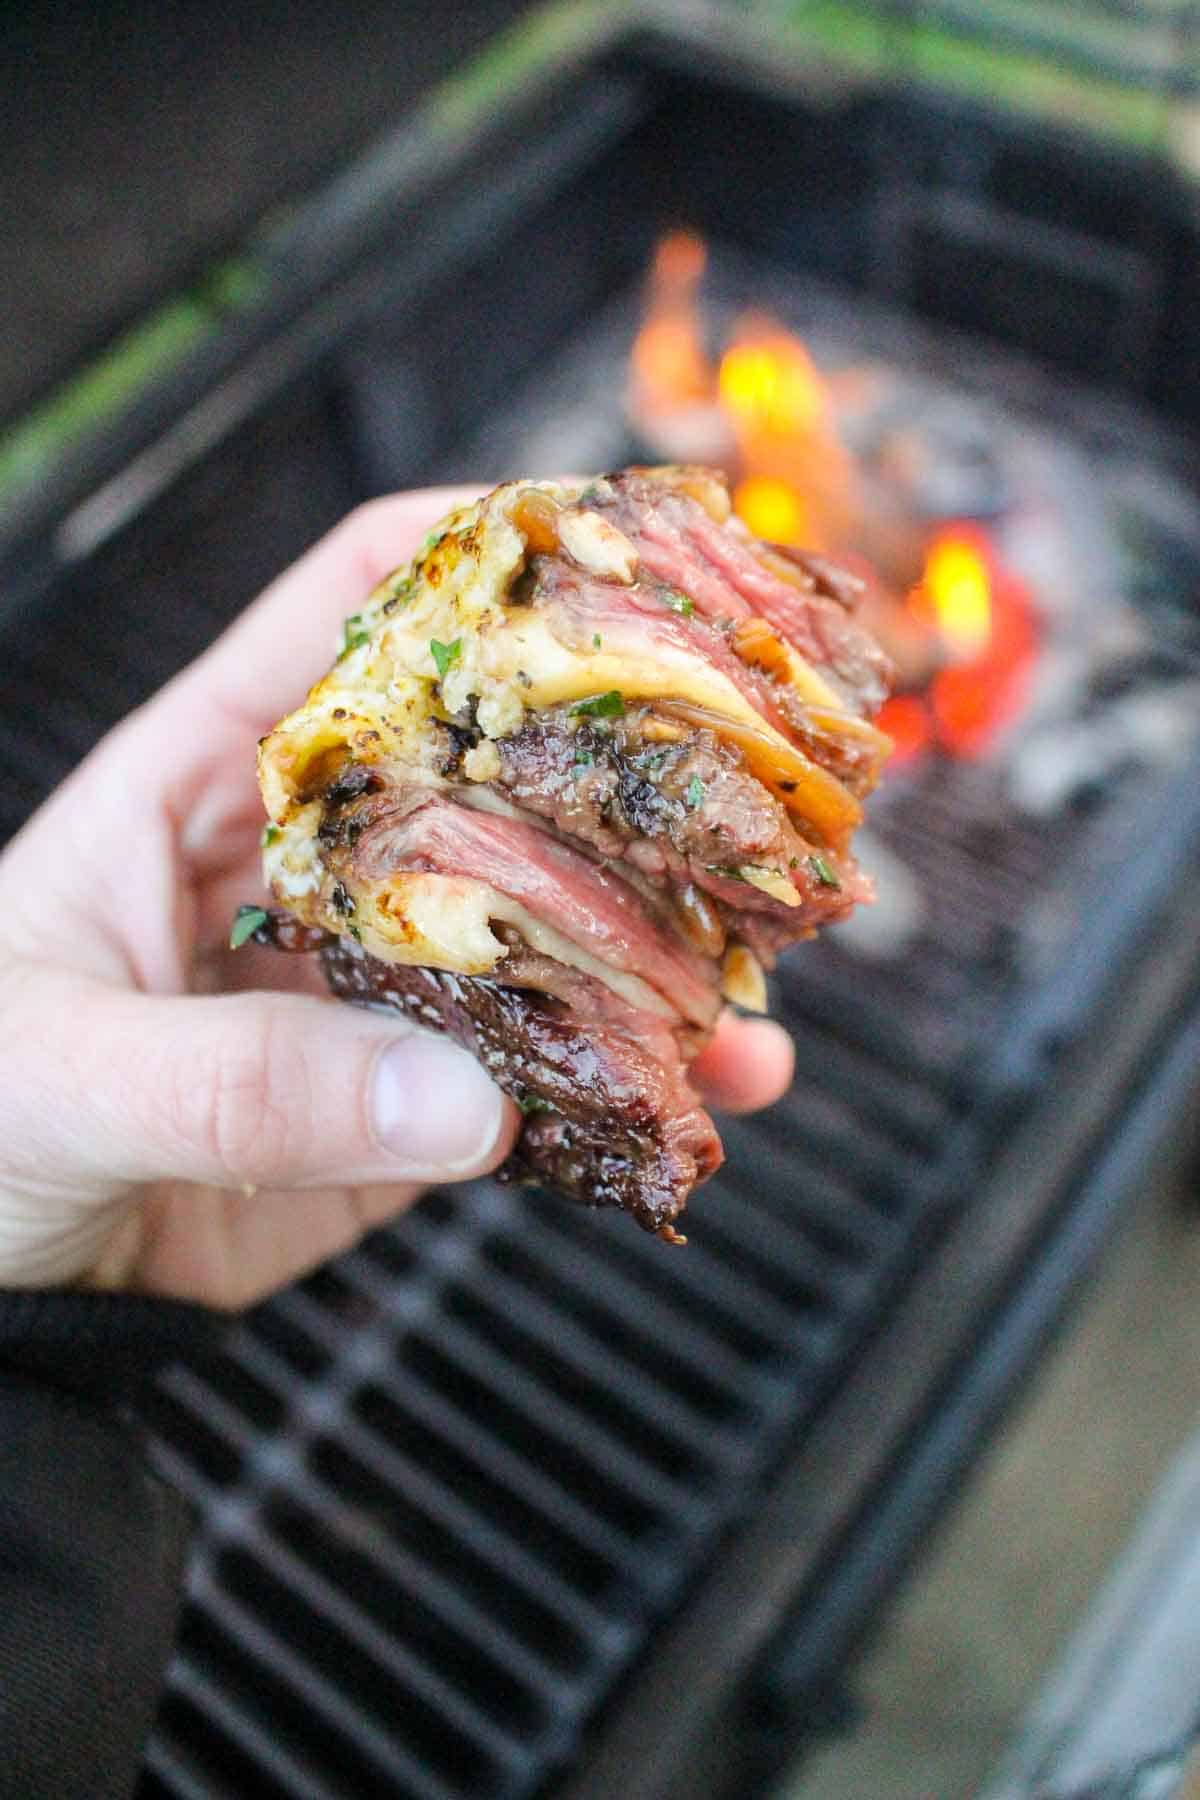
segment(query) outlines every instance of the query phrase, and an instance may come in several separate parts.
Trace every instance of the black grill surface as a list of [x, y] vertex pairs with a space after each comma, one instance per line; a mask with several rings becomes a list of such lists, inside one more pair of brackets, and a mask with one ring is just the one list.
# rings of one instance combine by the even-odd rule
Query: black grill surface
[[[260, 1309], [236, 1332], [223, 1365], [207, 1376], [179, 1371], [167, 1381], [158, 1418], [163, 1470], [201, 1505], [203, 1524], [185, 1628], [145, 1781], [146, 1794], [242, 1792], [266, 1769], [280, 1793], [340, 1796], [382, 1791], [433, 1797], [530, 1794], [571, 1754], [586, 1716], [727, 1525], [747, 1507], [796, 1417], [810, 1411], [873, 1308], [905, 1237], [904, 1207], [882, 1190], [877, 1204], [816, 1164], [796, 1204], [797, 1170], [778, 1153], [803, 1088], [765, 1136], [742, 1132], [731, 1173], [706, 1192], [702, 1228], [675, 1258], [620, 1220], [599, 1221], [537, 1196], [517, 1196], [488, 1185], [432, 1200], [309, 1283]], [[839, 1142], [838, 1120], [826, 1120], [823, 1142]]]

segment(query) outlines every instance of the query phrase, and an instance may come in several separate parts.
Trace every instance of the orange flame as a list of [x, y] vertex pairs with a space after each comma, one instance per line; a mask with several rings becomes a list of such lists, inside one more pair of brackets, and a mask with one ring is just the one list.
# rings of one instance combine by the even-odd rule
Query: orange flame
[[1017, 577], [1008, 574], [993, 582], [990, 636], [976, 657], [948, 665], [935, 677], [929, 694], [940, 743], [955, 754], [968, 757], [983, 754], [996, 736], [1025, 706], [1039, 644], [1035, 618], [1027, 590]]
[[717, 397], [734, 430], [741, 476], [734, 493], [734, 507], [754, 532], [768, 541], [831, 550], [848, 542], [857, 502], [855, 469], [838, 437], [829, 389], [802, 341], [765, 314], [748, 313], [736, 322], [732, 340], [719, 363]]
[[876, 714], [875, 723], [892, 741], [891, 766], [896, 767], [910, 760], [929, 745], [932, 735], [932, 722], [924, 698], [915, 694], [893, 694]]
[[718, 368], [708, 359], [697, 299], [708, 256], [703, 240], [689, 231], [672, 231], [658, 241], [650, 268], [646, 312], [632, 349], [629, 402], [634, 421], [659, 452], [672, 460], [713, 461], [733, 476], [735, 509], [757, 535], [776, 543], [832, 549], [847, 539], [855, 507], [856, 476], [850, 458], [837, 437], [829, 392], [803, 342], [767, 315], [748, 312], [737, 321]]
[[[695, 233], [675, 231], [660, 239], [651, 266], [646, 316], [632, 350], [631, 406], [642, 427], [657, 423], [659, 438], [675, 460], [712, 460], [731, 470], [735, 510], [755, 534], [768, 542], [845, 552], [893, 544], [887, 513], [879, 525], [863, 491], [863, 477], [838, 433], [838, 403], [802, 341], [764, 313], [748, 313], [738, 320], [717, 368], [707, 356], [697, 297], [708, 254]], [[979, 756], [1024, 703], [1037, 650], [1036, 624], [1029, 597], [1020, 581], [999, 565], [987, 536], [974, 524], [959, 522], [943, 525], [928, 543], [921, 581], [906, 600], [908, 636], [918, 641], [923, 691], [900, 693], [885, 705], [878, 722], [896, 741], [896, 762], [935, 744], [950, 755]], [[907, 563], [915, 526], [903, 536], [898, 566]]]
[[754, 534], [770, 543], [803, 547], [809, 540], [812, 527], [810, 512], [800, 494], [787, 481], [768, 475], [749, 475], [735, 486], [732, 497], [734, 509]]
[[637, 403], [648, 411], [668, 412], [711, 399], [714, 376], [704, 346], [696, 299], [708, 254], [701, 238], [685, 231], [674, 231], [661, 238], [653, 258], [646, 318], [636, 338], [631, 357]]
[[885, 704], [877, 723], [896, 740], [898, 762], [931, 743], [960, 758], [980, 756], [1024, 705], [1037, 652], [1036, 622], [1028, 593], [1019, 579], [998, 565], [987, 539], [976, 527], [960, 523], [943, 527], [929, 545], [921, 582], [909, 597], [908, 610], [938, 632], [949, 660], [933, 677], [925, 695], [901, 694]]

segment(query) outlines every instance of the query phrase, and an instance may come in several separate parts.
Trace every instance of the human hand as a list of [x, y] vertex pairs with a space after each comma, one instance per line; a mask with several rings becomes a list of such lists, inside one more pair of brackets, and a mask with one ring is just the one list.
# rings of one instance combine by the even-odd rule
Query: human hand
[[[277, 581], [213, 647], [103, 741], [0, 856], [0, 1285], [33, 1287], [84, 1281], [236, 1307], [251, 1301], [342, 1249], [409, 1203], [425, 1184], [478, 1175], [503, 1161], [519, 1129], [519, 1115], [466, 1052], [394, 1019], [332, 1001], [309, 961], [257, 948], [228, 952], [229, 922], [238, 904], [264, 894], [257, 847], [264, 818], [255, 775], [255, 743], [326, 669], [340, 621], [380, 579], [412, 554], [430, 526], [468, 493], [429, 489], [364, 505]], [[710, 1102], [739, 1112], [769, 1103], [791, 1079], [791, 1046], [778, 1025], [726, 1018], [692, 1072]]]

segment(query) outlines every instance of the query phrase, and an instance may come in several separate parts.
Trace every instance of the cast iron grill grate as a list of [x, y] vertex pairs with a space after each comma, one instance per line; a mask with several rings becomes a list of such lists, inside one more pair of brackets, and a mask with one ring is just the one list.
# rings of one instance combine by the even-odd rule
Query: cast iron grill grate
[[156, 1420], [163, 1470], [199, 1503], [203, 1521], [184, 1630], [144, 1782], [145, 1794], [241, 1792], [251, 1763], [283, 1794], [505, 1795], [532, 1794], [569, 1756], [584, 1722], [655, 1616], [660, 1617], [765, 1474], [783, 1428], [816, 1404], [848, 1341], [866, 1322], [905, 1233], [902, 1210], [818, 1177], [797, 1204], [795, 1175], [742, 1131], [730, 1174], [707, 1191], [702, 1231], [675, 1257], [628, 1225], [576, 1213], [554, 1200], [482, 1186], [434, 1198], [324, 1273], [260, 1309], [238, 1329], [216, 1371], [171, 1375]]

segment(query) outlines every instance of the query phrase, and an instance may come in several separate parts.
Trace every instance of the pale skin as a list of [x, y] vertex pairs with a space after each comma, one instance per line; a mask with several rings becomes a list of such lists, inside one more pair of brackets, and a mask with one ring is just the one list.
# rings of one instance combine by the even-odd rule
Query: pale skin
[[[238, 1308], [284, 1284], [408, 1206], [425, 1185], [484, 1173], [504, 1160], [520, 1118], [466, 1054], [385, 1017], [332, 1002], [308, 958], [226, 947], [236, 905], [265, 898], [257, 846], [264, 819], [255, 776], [255, 743], [327, 668], [340, 622], [384, 575], [411, 555], [433, 522], [475, 492], [441, 489], [392, 496], [361, 507], [275, 582], [210, 650], [107, 737], [0, 856], [0, 1286], [115, 1287]], [[726, 1016], [693, 1074], [709, 1104], [746, 1112], [775, 1100], [792, 1078], [792, 1047], [778, 1025]]]

